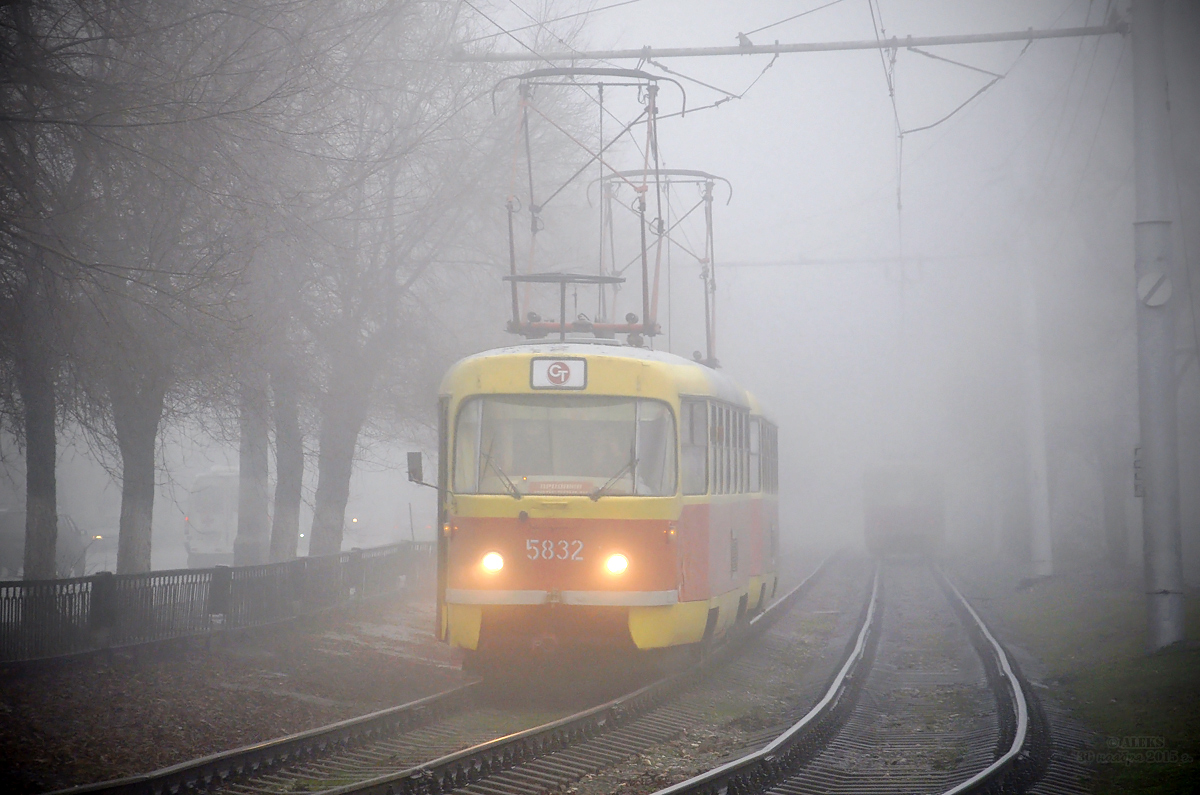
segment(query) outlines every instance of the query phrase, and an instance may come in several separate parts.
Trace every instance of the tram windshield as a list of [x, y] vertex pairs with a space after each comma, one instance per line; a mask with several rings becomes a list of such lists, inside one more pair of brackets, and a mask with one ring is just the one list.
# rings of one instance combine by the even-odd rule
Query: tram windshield
[[456, 420], [453, 490], [461, 494], [579, 495], [672, 496], [676, 489], [676, 448], [674, 420], [667, 403], [629, 398], [569, 395], [481, 396], [464, 402]]

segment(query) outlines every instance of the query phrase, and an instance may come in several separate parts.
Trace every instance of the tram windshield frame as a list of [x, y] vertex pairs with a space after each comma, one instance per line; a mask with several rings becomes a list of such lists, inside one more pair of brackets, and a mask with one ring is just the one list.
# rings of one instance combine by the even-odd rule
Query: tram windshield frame
[[534, 395], [477, 395], [464, 400], [459, 408], [455, 428], [452, 491], [457, 494], [529, 496], [639, 496], [674, 497], [678, 490], [677, 436], [674, 412], [665, 401], [624, 396], [538, 394]]

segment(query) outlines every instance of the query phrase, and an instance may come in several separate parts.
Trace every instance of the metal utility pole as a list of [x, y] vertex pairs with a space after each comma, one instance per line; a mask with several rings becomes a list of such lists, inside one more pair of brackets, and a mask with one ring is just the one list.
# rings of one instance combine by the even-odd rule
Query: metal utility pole
[[1041, 351], [1035, 285], [1028, 252], [1024, 250], [1021, 265], [1021, 291], [1022, 335], [1025, 349], [1022, 358], [1023, 364], [1027, 458], [1027, 495], [1029, 507], [1032, 573], [1036, 577], [1047, 577], [1053, 575], [1053, 549], [1050, 516]]
[[1164, 0], [1134, 0], [1132, 7], [1132, 31], [1136, 208], [1134, 232], [1137, 305], [1139, 410], [1143, 488], [1144, 557], [1148, 615], [1147, 644], [1151, 652], [1184, 640], [1175, 360], [1174, 351], [1172, 283], [1173, 269], [1170, 234], [1170, 206], [1167, 196], [1170, 156], [1167, 83], [1164, 49]]

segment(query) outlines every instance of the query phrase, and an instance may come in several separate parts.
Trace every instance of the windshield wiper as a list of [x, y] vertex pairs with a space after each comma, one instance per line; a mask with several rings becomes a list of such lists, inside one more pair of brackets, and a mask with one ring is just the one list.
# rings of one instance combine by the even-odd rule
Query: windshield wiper
[[630, 460], [625, 463], [604, 485], [592, 491], [589, 496], [594, 501], [598, 501], [600, 497], [605, 496], [610, 488], [627, 472], [631, 472], [635, 469], [638, 459], [631, 456]]
[[507, 475], [495, 462], [492, 456], [490, 446], [489, 450], [485, 457], [485, 466], [490, 466], [497, 474], [508, 492], [513, 498], [518, 500], [522, 499], [523, 495]]

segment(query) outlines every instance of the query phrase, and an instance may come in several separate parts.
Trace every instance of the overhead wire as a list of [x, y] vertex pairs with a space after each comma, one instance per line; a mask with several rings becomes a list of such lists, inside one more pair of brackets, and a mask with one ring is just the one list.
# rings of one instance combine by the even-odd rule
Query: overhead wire
[[[1038, 112], [1037, 117], [1013, 143], [1008, 154], [1004, 158], [996, 169], [1002, 171], [1014, 154], [1028, 138], [1034, 129], [1055, 105], [1064, 106], [1069, 96], [1070, 80], [1062, 84], [1062, 91], [1066, 92], [1061, 97], [1057, 94], [1050, 97]], [[877, 188], [861, 198], [841, 205], [835, 208], [826, 209], [800, 218], [803, 223], [832, 215], [850, 212], [873, 203], [887, 187], [881, 183]], [[946, 138], [954, 132], [952, 128], [946, 130], [917, 152], [910, 160], [909, 166], [921, 163], [930, 155], [935, 152]], [[1058, 23], [1074, 5], [1074, 3], [1062, 11], [1051, 24], [1052, 26]], [[1020, 55], [1007, 72], [1011, 74], [1021, 60]]]
[[665, 65], [651, 58], [644, 58], [645, 62], [665, 72], [676, 76], [682, 79], [724, 94], [728, 97], [732, 98], [739, 97], [735, 93], [721, 88], [671, 69]]
[[[732, 92], [673, 70], [650, 58], [645, 58], [644, 61], [665, 72], [726, 95], [721, 99], [708, 105], [695, 108], [690, 112], [697, 112], [702, 110], [713, 109], [733, 99], [742, 99], [777, 61], [780, 53], [775, 53], [771, 60], [747, 87], [739, 93]], [[844, 0], [833, 0], [822, 5], [754, 29], [746, 33], [736, 34], [740, 43], [749, 44], [748, 36], [808, 15], [842, 2]], [[658, 116], [659, 120], [670, 118], [683, 115], [681, 112]]]
[[[686, 228], [682, 228], [681, 232], [687, 241], [687, 246], [670, 236], [672, 232], [697, 209], [705, 204], [703, 199], [694, 205], [685, 213], [677, 218], [674, 223], [669, 225], [664, 233], [665, 238], [674, 242], [674, 244], [702, 264], [705, 260], [703, 255], [696, 254], [689, 246], [694, 246], [687, 237]], [[625, 265], [618, 269], [614, 267], [613, 272], [618, 275], [623, 274], [630, 267], [637, 262], [640, 257], [640, 253], [629, 260]], [[638, 214], [630, 207], [622, 203], [621, 205], [632, 214]]]
[[498, 29], [499, 33], [495, 35], [506, 35], [523, 48], [553, 68], [554, 63], [548, 59], [531, 46], [527, 44], [512, 32], [484, 12], [469, 0], [462, 0], [462, 2]]
[[[1064, 140], [1068, 142], [1071, 140], [1084, 103], [1084, 98], [1094, 70], [1101, 41], [1097, 37], [1089, 64], [1080, 93], [1080, 97], [1073, 115]], [[1051, 160], [1053, 149], [1047, 153], [1047, 160], [1042, 171], [1043, 175]], [[1064, 115], [1067, 107], [1064, 104]]]
[[552, 23], [602, 12], [615, 8], [642, 2], [642, 0], [622, 0], [622, 1], [598, 8], [567, 14], [544, 21], [506, 30], [491, 34], [487, 34], [458, 42], [462, 44], [468, 44], [502, 36], [506, 33], [515, 33]]
[[948, 63], [970, 70], [998, 78], [1004, 76], [997, 73], [929, 52], [913, 46], [908, 46], [907, 51], [921, 55], [931, 59]]
[[[914, 48], [906, 48], [925, 55], [947, 61], [971, 70], [984, 72], [996, 76], [993, 80], [986, 84], [960, 105], [937, 121], [920, 127], [903, 130], [904, 134], [928, 130], [938, 126], [951, 118], [1002, 79], [1006, 78], [1032, 46], [1035, 40], [1029, 39], [1011, 65], [1004, 72], [999, 74], [980, 69], [976, 67], [937, 57]], [[1075, 3], [1073, 2], [1055, 19], [1051, 26], [1056, 25]], [[1091, 0], [1089, 0], [1089, 16]]]
[[[947, 114], [936, 121], [919, 127], [904, 129], [901, 135], [906, 135], [927, 130], [932, 129], [947, 121], [953, 117], [964, 108], [992, 87], [1005, 76], [1001, 75], [994, 78], [979, 89], [969, 97]], [[1026, 49], [1031, 45], [1026, 44]]]
[[[1049, 167], [1054, 151], [1054, 145], [1058, 138], [1058, 134], [1061, 129], [1069, 106], [1070, 86], [1073, 85], [1074, 77], [1078, 69], [1085, 39], [1079, 38], [1077, 45], [1077, 49], [1068, 80], [1068, 93], [1061, 107], [1059, 116], [1050, 139], [1050, 145], [1047, 151], [1046, 158], [1039, 173], [1038, 181], [1043, 178]], [[1089, 0], [1088, 10], [1084, 20], [1084, 26], [1089, 21], [1092, 7], [1092, 0]], [[1087, 81], [1085, 80], [1084, 86], [1081, 92], [1086, 89]]]
[[[1121, 72], [1121, 68], [1127, 48], [1127, 40], [1123, 39], [1120, 53], [1096, 123], [1096, 128], [1081, 170], [1070, 200], [1062, 215], [1068, 215], [1073, 211], [1079, 198], [1081, 190], [1086, 180], [1091, 159], [1100, 133], [1104, 126], [1105, 116], [1113, 88]], [[1052, 252], [1057, 252], [1067, 229], [1067, 224], [1058, 223], [1058, 233], [1048, 250]]]
[[843, 2], [843, 0], [833, 0], [820, 6], [788, 17], [779, 21], [768, 24], [745, 33], [739, 34], [738, 38], [750, 36], [762, 31], [808, 15]]
[[[1095, 149], [1100, 132], [1103, 127], [1102, 122], [1110, 100], [1113, 88], [1120, 74], [1120, 70], [1127, 48], [1125, 40], [1123, 40], [1121, 51], [1102, 106], [1098, 123], [1093, 135], [1084, 164], [1083, 171], [1085, 175]], [[1080, 189], [1083, 183], [1082, 175], [1073, 193], [1072, 198], [1068, 211], [1073, 208], [1078, 198]]]
[[[692, 114], [709, 109], [714, 109], [734, 99], [741, 100], [748, 93], [775, 63], [779, 57], [779, 53], [776, 53], [749, 85], [739, 93], [733, 93], [691, 77], [669, 68], [651, 59], [646, 59], [646, 62], [670, 74], [717, 91], [727, 95], [711, 104], [688, 109], [687, 113]], [[683, 110], [673, 113], [657, 115], [657, 121], [677, 117], [684, 115]]]
[[[528, 18], [533, 20], [533, 24], [524, 29], [539, 27], [551, 37], [556, 40], [569, 50], [578, 55], [583, 55], [580, 51], [560, 36], [549, 29], [546, 25], [555, 20], [548, 20], [544, 22], [537, 20], [535, 16], [525, 9], [514, 0], [507, 0], [510, 4]], [[620, 121], [612, 112], [605, 109], [602, 103], [598, 103], [602, 113], [607, 113], [615, 122], [620, 123]], [[600, 63], [617, 68], [621, 67], [609, 60], [600, 59]], [[590, 101], [599, 102], [594, 99], [585, 90], [584, 94]], [[641, 152], [636, 140], [631, 138], [636, 149]]]
[[[1021, 150], [1032, 133], [1042, 122], [1055, 104], [1065, 110], [1060, 116], [1060, 125], [1065, 112], [1070, 106], [1069, 102], [1074, 75], [1077, 70], [1073, 69], [1067, 80], [1062, 84], [1061, 95], [1057, 92], [1047, 100], [1033, 120], [1029, 123], [1024, 132], [1014, 140], [1008, 152], [993, 169], [997, 173], [1005, 173], [1007, 166], [1017, 151]], [[1123, 40], [1122, 50], [1101, 110], [1101, 116], [1085, 164], [1085, 173], [1100, 130], [1103, 126], [1103, 120], [1115, 81], [1118, 76], [1126, 45]], [[912, 158], [910, 165], [921, 162], [936, 149], [938, 145], [951, 132], [946, 132]], [[1082, 173], [1067, 211], [1075, 206], [1084, 178]], [[1028, 45], [1003, 74], [1008, 75], [1014, 71], [1028, 48]], [[1051, 24], [1057, 24], [1076, 4], [1071, 4]], [[1060, 232], [1051, 250], [1056, 249], [1065, 231], [1065, 227], [1060, 227]], [[878, 195], [881, 189], [871, 195]]]
[[[653, 107], [657, 100], [656, 85], [647, 88], [647, 107], [634, 121], [629, 124], [607, 145], [602, 142], [598, 152], [592, 153], [592, 158], [548, 197], [536, 210], [539, 211], [571, 183], [595, 161], [599, 162], [602, 168], [607, 166], [616, 173], [615, 169], [603, 160], [602, 155], [605, 149], [618, 140], [645, 116], [647, 123], [645, 150], [637, 146], [636, 139], [632, 139], [644, 159], [644, 171], [642, 185], [642, 205], [644, 209], [644, 193], [647, 188], [647, 179], [651, 157], [653, 158], [656, 174], [661, 166], [657, 140], [656, 114]], [[662, 211], [661, 181], [655, 178], [656, 198], [656, 226], [659, 234], [656, 246], [654, 290], [651, 302], [652, 310], [656, 314], [663, 240], [661, 234], [663, 226]], [[572, 45], [549, 29], [514, 0], [508, 0], [511, 5], [536, 23], [545, 32], [573, 52], [580, 54]], [[591, 152], [585, 145], [534, 107], [534, 111], [585, 151]], [[599, 104], [602, 116], [606, 111], [602, 101], [598, 99], [593, 100]], [[534, 211], [532, 195], [532, 172], [530, 176], [531, 194], [531, 211]], [[650, 323], [652, 318], [643, 318], [643, 323]], [[585, 96], [592, 100], [591, 95], [585, 91]], [[647, 285], [643, 284], [643, 290], [647, 290]], [[525, 133], [528, 137], [528, 126]]]
[[[621, 134], [615, 137], [596, 152], [592, 152], [590, 148], [539, 110], [536, 106], [529, 104], [533, 111], [553, 126], [585, 152], [592, 157], [564, 182], [539, 205], [539, 209], [544, 207], [554, 198], [558, 195], [593, 163], [598, 162], [615, 174], [619, 173], [617, 169], [605, 161], [602, 156], [606, 150], [610, 148], [626, 133], [639, 123], [642, 117], [648, 113], [645, 109], [631, 122], [623, 129]], [[626, 179], [622, 179], [632, 185], [633, 183]]]
[[[884, 49], [880, 47], [878, 51], [888, 90], [890, 103], [893, 111], [893, 118], [897, 137], [896, 194], [898, 215], [902, 207], [903, 139], [904, 133], [899, 116], [896, 98], [894, 74], [896, 55], [895, 48], [891, 50], [890, 65]], [[886, 29], [883, 24], [881, 8], [877, 22], [874, 0], [867, 0], [876, 41], [881, 44], [886, 35]]]
[[[533, 47], [517, 37], [513, 31], [506, 28], [481, 10], [469, 0], [461, 1], [500, 31], [496, 35], [506, 35], [523, 48], [551, 67], [555, 67], [555, 63], [547, 58]], [[579, 51], [551, 32], [550, 35], [557, 39], [574, 52]], [[518, 9], [531, 18], [532, 16], [512, 0], [508, 0]], [[543, 26], [549, 23], [536, 23], [521, 29]], [[605, 111], [613, 120], [620, 121], [609, 111]], [[585, 92], [590, 101], [597, 101]], [[610, 61], [602, 61], [611, 65]]]
[[[528, 103], [527, 98], [523, 98], [522, 103], [523, 114], [522, 127], [524, 134], [529, 175], [531, 226], [531, 232], [528, 263], [532, 265], [534, 258], [535, 246], [539, 207], [535, 204], [533, 191], [532, 156], [529, 141], [529, 131], [527, 115], [527, 109], [531, 107], [541, 116], [583, 148], [590, 153], [588, 149], [578, 142], [574, 137], [550, 120], [535, 107]], [[499, 30], [501, 35], [506, 35], [522, 47], [551, 67], [555, 67], [553, 63], [533, 47], [527, 44], [512, 32], [483, 11], [469, 0], [462, 0], [466, 5]], [[596, 160], [600, 160], [602, 167], [606, 165], [599, 154], [594, 154], [593, 159], [589, 161], [579, 173]], [[548, 201], [553, 198], [571, 181], [579, 174], [577, 173], [546, 200]], [[532, 19], [533, 17], [514, 1], [510, 0], [513, 6]], [[524, 299], [527, 306], [529, 298], [529, 285], [525, 284]], [[535, 19], [535, 24], [529, 27], [541, 27], [545, 30], [545, 23], [538, 23]], [[600, 103], [602, 113], [606, 112], [615, 119], [612, 113], [604, 108], [602, 103]], [[597, 102], [585, 89], [584, 93], [592, 102]], [[567, 43], [560, 38], [555, 36], [561, 42], [570, 48]], [[639, 149], [636, 139], [632, 139], [635, 147]], [[622, 136], [618, 136], [610, 143], [614, 143]]]
[[[897, 54], [895, 47], [890, 49], [890, 60], [881, 45], [878, 50], [891, 104], [896, 135], [896, 175], [897, 245], [901, 258], [903, 254], [903, 163], [904, 131], [899, 117], [895, 86], [895, 66]], [[878, 22], [876, 18], [875, 0], [867, 0], [873, 28], [877, 43], [881, 44], [887, 33], [882, 18], [882, 8], [878, 12]], [[903, 269], [900, 277], [903, 282]]]
[[[549, 21], [540, 21], [532, 14], [526, 10], [514, 0], [508, 0], [509, 4], [515, 8], [534, 23], [526, 28], [538, 27], [548, 35], [557, 41], [573, 53], [577, 55], [583, 55], [580, 51], [560, 36], [555, 33], [548, 28]], [[601, 59], [600, 63], [604, 63], [610, 66], [617, 66], [610, 61]]]
[[[672, 291], [672, 261], [671, 254], [673, 245], [668, 237], [666, 262], [667, 272], [667, 352], [673, 352]], [[671, 184], [668, 180], [665, 187], [667, 196], [666, 209], [666, 221], [668, 228], [670, 227], [671, 211]]]

